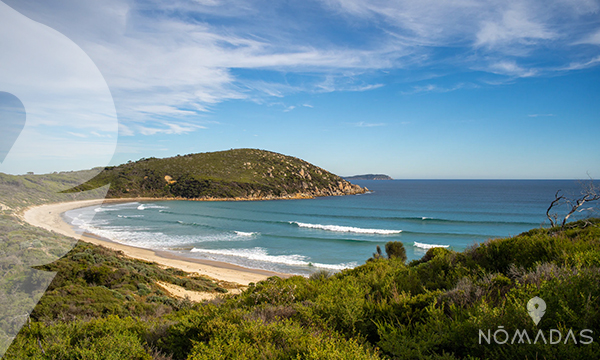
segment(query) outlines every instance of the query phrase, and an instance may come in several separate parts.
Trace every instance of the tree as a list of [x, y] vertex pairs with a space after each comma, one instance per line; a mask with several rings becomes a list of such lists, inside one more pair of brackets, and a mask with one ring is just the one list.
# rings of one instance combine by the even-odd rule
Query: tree
[[370, 259], [368, 260], [373, 260], [382, 259], [383, 257], [382, 251], [379, 245], [377, 245], [376, 249], [376, 253], [373, 253], [373, 257]]
[[[546, 212], [547, 217], [549, 220], [552, 227], [559, 226], [564, 227], [568, 219], [576, 212], [592, 211], [594, 207], [587, 208], [583, 208], [584, 204], [600, 200], [600, 189], [594, 183], [592, 179], [588, 184], [584, 185], [580, 196], [576, 198], [571, 198], [564, 195], [561, 190], [558, 190], [555, 195], [555, 199], [551, 203]], [[556, 210], [559, 208], [566, 208], [566, 214], [562, 216], [562, 220], [560, 220], [561, 216]]]
[[388, 242], [385, 246], [385, 250], [387, 255], [390, 259], [394, 258], [398, 258], [402, 261], [404, 262], [407, 260], [406, 251], [402, 242], [396, 241], [392, 241], [394, 242]]

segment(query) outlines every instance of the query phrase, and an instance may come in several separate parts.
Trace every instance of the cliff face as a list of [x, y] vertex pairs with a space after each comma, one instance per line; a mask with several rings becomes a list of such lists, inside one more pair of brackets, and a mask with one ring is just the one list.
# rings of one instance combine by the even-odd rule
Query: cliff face
[[252, 200], [275, 199], [308, 198], [322, 196], [334, 196], [364, 193], [367, 189], [352, 184], [340, 177], [300, 159], [268, 151], [252, 149], [238, 149], [226, 151], [185, 155], [163, 159], [144, 159], [114, 167], [108, 167], [92, 180], [74, 189], [76, 191], [88, 190], [111, 183], [107, 197], [160, 197], [205, 200]]

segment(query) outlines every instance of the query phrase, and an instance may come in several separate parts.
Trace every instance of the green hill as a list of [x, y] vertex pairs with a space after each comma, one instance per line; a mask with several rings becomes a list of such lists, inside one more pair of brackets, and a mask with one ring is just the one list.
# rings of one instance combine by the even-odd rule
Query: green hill
[[300, 198], [308, 198], [320, 196], [333, 196], [363, 193], [367, 190], [348, 182], [340, 177], [300, 159], [268, 151], [252, 149], [237, 149], [227, 151], [193, 154], [162, 159], [148, 158], [114, 167], [107, 167], [96, 177], [72, 191], [85, 191], [111, 184], [107, 197], [117, 198], [122, 197], [159, 197], [193, 199], [239, 199], [250, 200]]
[[79, 185], [99, 174], [101, 169], [96, 168], [90, 170], [63, 172], [50, 174], [34, 175], [12, 175], [0, 173], [0, 203], [7, 207], [15, 210], [27, 207], [33, 205], [38, 205], [48, 203], [99, 198], [103, 198], [107, 190], [99, 188], [88, 192], [68, 193], [64, 193], [64, 191]]

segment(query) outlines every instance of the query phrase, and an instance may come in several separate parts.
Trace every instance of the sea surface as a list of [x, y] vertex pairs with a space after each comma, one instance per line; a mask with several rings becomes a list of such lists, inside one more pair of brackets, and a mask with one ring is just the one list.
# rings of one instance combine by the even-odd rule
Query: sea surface
[[395, 180], [391, 181], [352, 181], [357, 184], [368, 187], [372, 192], [362, 195], [296, 200], [221, 202], [167, 201], [133, 202], [90, 207], [68, 211], [64, 217], [74, 225], [115, 242], [146, 248], [165, 250], [189, 257], [222, 261], [248, 267], [305, 275], [323, 269], [335, 271], [363, 264], [375, 252], [377, 244], [383, 249], [386, 242], [399, 241], [404, 243], [409, 260], [421, 258], [430, 246], [443, 246], [459, 251], [488, 239], [512, 236], [536, 227], [547, 226], [546, 210], [559, 189], [573, 197], [581, 192], [582, 184], [576, 181], [546, 180]]

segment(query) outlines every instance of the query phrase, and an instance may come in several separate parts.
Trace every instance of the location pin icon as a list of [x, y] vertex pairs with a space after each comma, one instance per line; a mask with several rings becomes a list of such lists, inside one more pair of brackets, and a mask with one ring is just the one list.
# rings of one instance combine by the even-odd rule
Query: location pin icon
[[15, 96], [9, 93], [0, 90], [0, 164], [3, 162], [25, 125], [25, 110], [21, 101]]
[[536, 325], [536, 327], [543, 316], [544, 316], [546, 308], [546, 304], [544, 300], [536, 296], [528, 301], [527, 305], [527, 309], [530, 316]]

